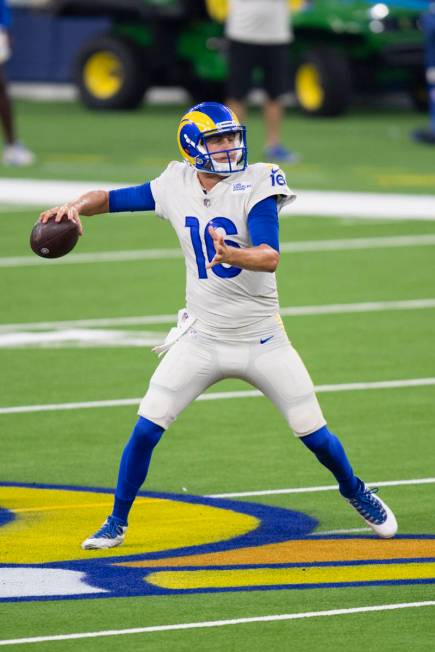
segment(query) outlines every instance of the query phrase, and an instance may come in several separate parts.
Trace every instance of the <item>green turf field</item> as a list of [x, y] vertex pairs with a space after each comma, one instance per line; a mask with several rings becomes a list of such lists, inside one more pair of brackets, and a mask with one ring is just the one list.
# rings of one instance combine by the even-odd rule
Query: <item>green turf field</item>
[[[89, 587], [108, 587], [115, 596], [32, 600], [35, 580], [22, 601], [0, 601], [0, 646], [4, 640], [233, 620], [233, 624], [19, 644], [16, 650], [107, 650], [320, 651], [327, 646], [336, 650], [425, 651], [432, 649], [435, 632], [433, 604], [388, 610], [390, 605], [430, 603], [435, 600], [435, 523], [434, 519], [435, 323], [435, 221], [285, 217], [281, 224], [281, 241], [296, 242], [419, 235], [415, 245], [282, 254], [278, 274], [281, 308], [307, 307], [301, 313], [284, 316], [287, 333], [309, 367], [331, 429], [340, 436], [358, 473], [369, 482], [381, 484], [381, 495], [396, 512], [401, 536], [391, 541], [379, 541], [360, 529], [365, 525], [330, 486], [334, 479], [291, 434], [281, 417], [264, 398], [228, 395], [253, 388], [233, 379], [216, 385], [182, 414], [157, 447], [145, 490], [159, 493], [134, 507], [127, 543], [112, 555], [121, 566], [114, 566], [106, 553], [83, 553], [78, 544], [110, 509], [111, 496], [82, 488], [114, 488], [120, 452], [136, 418], [135, 400], [142, 396], [158, 359], [148, 346], [129, 345], [128, 338], [157, 339], [171, 327], [169, 316], [184, 304], [184, 264], [182, 258], [61, 264], [0, 266], [0, 342], [1, 394], [0, 574], [6, 568], [22, 572], [64, 570], [87, 573]], [[176, 108], [146, 109], [134, 114], [95, 114], [69, 104], [22, 104], [17, 105], [23, 140], [37, 152], [40, 161], [30, 170], [2, 171], [10, 177], [138, 182], [157, 174], [176, 153], [173, 136], [179, 112]], [[311, 121], [289, 112], [285, 134], [303, 160], [286, 171], [292, 188], [434, 193], [433, 152], [408, 140], [409, 131], [423, 120], [414, 113], [364, 111], [339, 120]], [[151, 215], [85, 217], [85, 234], [75, 251], [93, 253], [177, 247], [169, 226]], [[0, 258], [30, 256], [28, 237], [36, 212], [19, 207], [10, 212], [0, 205]], [[118, 332], [110, 346], [95, 338], [85, 346], [83, 332], [50, 345], [31, 338], [68, 330]], [[292, 511], [319, 521], [312, 536], [295, 542], [291, 538]], [[252, 158], [261, 157], [261, 117], [254, 112], [249, 121]], [[188, 565], [177, 566], [177, 548], [190, 556]], [[12, 345], [2, 338], [21, 334], [25, 339]], [[341, 611], [295, 619], [294, 614]], [[313, 306], [329, 307], [325, 314], [314, 314]], [[205, 557], [215, 542], [216, 560]], [[291, 620], [266, 620], [287, 613]], [[123, 566], [134, 558], [142, 567]], [[348, 611], [379, 606], [380, 611]], [[60, 485], [69, 489], [43, 488], [39, 485]], [[342, 304], [359, 304], [345, 312]], [[260, 520], [267, 532], [254, 529]], [[369, 387], [384, 380], [386, 387]], [[268, 545], [276, 546], [268, 559]]]
[[[410, 137], [412, 130], [427, 123], [428, 116], [406, 110], [391, 110], [379, 108], [361, 110], [339, 118], [309, 119], [289, 110], [283, 129], [283, 140], [299, 154], [301, 160], [292, 170], [291, 180], [294, 187], [311, 189], [427, 193], [432, 193], [435, 188], [435, 175], [433, 163], [433, 149], [414, 143]], [[33, 178], [123, 181], [139, 182], [157, 175], [171, 158], [176, 158], [178, 154], [173, 136], [182, 113], [187, 107], [149, 107], [136, 112], [108, 112], [103, 115], [87, 111], [78, 105], [67, 103], [45, 103], [19, 102], [17, 106], [20, 136], [38, 154], [39, 163], [32, 171]], [[250, 160], [261, 160], [264, 130], [260, 112], [254, 109], [247, 120]], [[2, 170], [2, 176], [29, 177], [29, 170]]]

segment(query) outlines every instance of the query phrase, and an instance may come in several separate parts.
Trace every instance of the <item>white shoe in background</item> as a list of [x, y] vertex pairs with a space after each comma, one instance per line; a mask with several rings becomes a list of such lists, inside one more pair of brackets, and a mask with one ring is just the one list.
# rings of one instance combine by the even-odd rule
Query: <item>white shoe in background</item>
[[2, 160], [4, 165], [13, 166], [27, 166], [32, 164], [35, 160], [35, 155], [22, 144], [20, 142], [16, 142], [5, 146], [3, 152], [3, 156]]

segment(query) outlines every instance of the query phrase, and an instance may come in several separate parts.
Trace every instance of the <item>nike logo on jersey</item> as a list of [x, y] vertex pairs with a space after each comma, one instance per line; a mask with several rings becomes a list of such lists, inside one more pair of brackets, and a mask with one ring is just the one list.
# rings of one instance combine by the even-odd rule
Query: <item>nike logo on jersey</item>
[[272, 335], [273, 336], [268, 336], [270, 337], [260, 339], [260, 344], [263, 344], [271, 340], [274, 336]]

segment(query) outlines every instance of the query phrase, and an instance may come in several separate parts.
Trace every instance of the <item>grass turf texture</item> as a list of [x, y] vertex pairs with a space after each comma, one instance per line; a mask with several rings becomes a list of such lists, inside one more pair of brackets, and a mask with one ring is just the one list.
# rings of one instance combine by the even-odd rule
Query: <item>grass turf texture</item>
[[[196, 403], [188, 408], [157, 447], [147, 489], [201, 494], [333, 484], [331, 477], [290, 434], [281, 417], [264, 398]], [[0, 605], [1, 638], [147, 626], [433, 599], [433, 586], [416, 585], [287, 591], [246, 591], [235, 593]], [[177, 157], [173, 135], [179, 111], [145, 109], [135, 114], [93, 114], [73, 105], [18, 104], [23, 139], [39, 153], [39, 163], [30, 171], [5, 171], [12, 176], [140, 182], [158, 173], [169, 159]], [[340, 120], [310, 121], [290, 112], [285, 126], [288, 142], [303, 155], [302, 163], [287, 169], [291, 185], [300, 188], [416, 192], [433, 191], [432, 151], [413, 144], [407, 136], [419, 119], [410, 113], [353, 114]], [[183, 304], [183, 260], [177, 260], [65, 266], [57, 268], [1, 268], [3, 323], [172, 313]], [[277, 623], [245, 625], [212, 630], [159, 633], [116, 638], [49, 643], [22, 647], [39, 650], [161, 650], [264, 650], [320, 650], [333, 643], [335, 649], [364, 650], [370, 643], [384, 650], [427, 650], [433, 636], [433, 609], [420, 609]], [[413, 311], [294, 317], [285, 320], [289, 335], [301, 353], [317, 384], [415, 378], [434, 375], [434, 309]], [[136, 416], [134, 407], [1, 415], [3, 480], [113, 487], [120, 451]], [[433, 476], [431, 436], [434, 420], [434, 387], [323, 394], [319, 398], [333, 430], [340, 435], [358, 472], [369, 480], [392, 480]], [[433, 247], [407, 248], [282, 255], [278, 280], [282, 306], [434, 297]], [[0, 349], [3, 383], [2, 406], [140, 397], [157, 360], [152, 352], [141, 349], [58, 349]], [[150, 216], [125, 216], [89, 219], [78, 251], [91, 251], [177, 246], [171, 228]], [[318, 219], [283, 219], [280, 234], [284, 241], [434, 233], [435, 223]], [[361, 527], [362, 523], [334, 492], [245, 499], [307, 512], [320, 521], [319, 530]], [[434, 485], [382, 488], [382, 496], [395, 508], [402, 533], [433, 533]], [[29, 210], [2, 215], [1, 256], [29, 255], [27, 237], [36, 215]], [[254, 111], [249, 121], [252, 158], [260, 157], [262, 140], [261, 119]], [[247, 388], [237, 381], [225, 381], [216, 390]], [[164, 330], [165, 326], [139, 327], [139, 330]], [[149, 159], [146, 153], [157, 151], [161, 159]]]
[[[270, 614], [304, 612], [318, 610], [341, 609], [344, 603], [350, 608], [372, 604], [385, 604], [391, 602], [423, 601], [434, 599], [431, 586], [398, 587], [393, 601], [387, 587], [354, 588], [350, 591], [333, 589], [301, 592], [273, 591], [230, 594], [154, 598], [148, 607], [143, 600], [121, 599], [71, 603], [57, 602], [28, 605], [5, 605], [12, 622], [5, 620], [4, 636], [14, 638], [31, 635], [44, 635], [101, 629], [118, 629], [176, 623], [239, 618]], [[45, 643], [37, 645], [18, 646], [18, 649], [34, 649], [47, 651], [82, 650], [164, 650], [253, 650], [260, 652], [266, 647], [273, 650], [293, 649], [303, 651], [324, 649], [325, 641], [333, 642], [335, 649], [347, 651], [351, 640], [353, 649], [360, 651], [376, 641], [382, 650], [428, 650], [434, 633], [431, 607], [415, 610], [342, 616], [285, 623], [262, 623], [202, 631], [170, 632], [110, 638]]]
[[[67, 103], [37, 103], [21, 101], [16, 103], [20, 136], [38, 155], [38, 164], [32, 168], [32, 177], [39, 178], [140, 182], [157, 175], [170, 159], [179, 158], [174, 136], [181, 116], [188, 107], [147, 107], [135, 112], [90, 112], [78, 105]], [[301, 161], [296, 165], [285, 168], [291, 171], [291, 182], [294, 187], [312, 189], [428, 193], [435, 187], [435, 174], [433, 170], [433, 149], [414, 143], [410, 137], [412, 130], [427, 123], [427, 116], [406, 110], [393, 110], [377, 108], [355, 111], [341, 118], [308, 119], [294, 111], [287, 111], [283, 129], [283, 141], [300, 155]], [[264, 141], [264, 124], [259, 110], [251, 110], [247, 120], [250, 160], [261, 160]], [[4, 176], [29, 176], [29, 170], [2, 170]]]

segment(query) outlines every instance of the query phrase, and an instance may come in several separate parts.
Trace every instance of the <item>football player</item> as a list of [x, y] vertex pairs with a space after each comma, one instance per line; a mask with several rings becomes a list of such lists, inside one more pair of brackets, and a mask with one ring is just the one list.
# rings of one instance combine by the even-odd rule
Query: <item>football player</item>
[[139, 406], [139, 417], [121, 458], [113, 511], [101, 528], [82, 543], [84, 549], [112, 548], [124, 542], [130, 508], [146, 477], [153, 450], [165, 431], [185, 407], [211, 385], [227, 377], [238, 377], [254, 385], [275, 404], [296, 436], [336, 478], [340, 493], [381, 538], [393, 537], [397, 530], [396, 519], [390, 508], [355, 475], [339, 439], [329, 430], [315, 394], [312, 381], [300, 357], [289, 341], [280, 317], [275, 273], [279, 260], [278, 214], [281, 208], [296, 199], [279, 167], [263, 163], [247, 164], [246, 129], [231, 110], [219, 103], [205, 102], [191, 108], [181, 119], [177, 135], [178, 146], [184, 162], [172, 161], [158, 178], [139, 186], [110, 191], [93, 191], [68, 204], [43, 212], [39, 218], [43, 223], [52, 218], [59, 222], [64, 214], [81, 228], [80, 215], [125, 211], [152, 211], [170, 223], [177, 233], [186, 263], [186, 309], [179, 312], [179, 325], [171, 330], [163, 346], [156, 348], [164, 356], [153, 375], [146, 393]]

